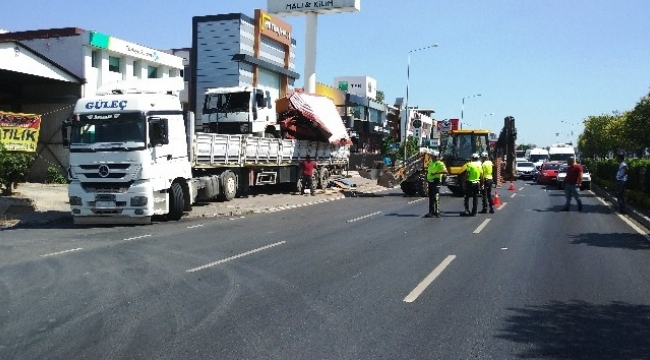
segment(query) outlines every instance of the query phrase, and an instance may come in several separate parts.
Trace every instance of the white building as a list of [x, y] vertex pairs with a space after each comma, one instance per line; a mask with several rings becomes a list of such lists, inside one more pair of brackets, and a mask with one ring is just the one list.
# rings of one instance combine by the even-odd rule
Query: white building
[[7, 111], [42, 115], [41, 129], [37, 151], [38, 155], [30, 173], [30, 180], [42, 180], [49, 166], [58, 166], [62, 172], [68, 167], [67, 153], [62, 146], [59, 129], [63, 120], [70, 116], [75, 102], [81, 97], [95, 94], [97, 89], [106, 84], [119, 81], [149, 78], [182, 77], [183, 59], [165, 52], [126, 41], [97, 32], [76, 28], [53, 29], [0, 33], [0, 111]]
[[373, 99], [376, 99], [377, 93], [377, 82], [375, 79], [368, 76], [342, 76], [334, 78], [334, 87], [344, 92]]

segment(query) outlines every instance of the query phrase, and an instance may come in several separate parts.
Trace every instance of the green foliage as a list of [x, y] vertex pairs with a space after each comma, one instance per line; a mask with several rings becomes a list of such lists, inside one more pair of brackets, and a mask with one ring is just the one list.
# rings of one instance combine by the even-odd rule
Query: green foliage
[[[414, 155], [419, 152], [419, 148], [420, 148], [418, 141], [415, 137], [411, 136], [409, 136], [406, 142], [407, 155], [407, 159], [408, 158]], [[403, 160], [404, 154], [404, 143], [401, 143], [398, 151], [396, 155], [398, 160], [400, 159]]]
[[67, 184], [67, 178], [63, 175], [61, 173], [58, 168], [51, 166], [47, 168], [47, 170], [45, 182], [48, 184]]
[[[627, 198], [638, 206], [650, 210], [650, 159], [634, 159], [626, 162], [628, 165], [628, 181], [626, 185], [627, 190], [626, 193]], [[583, 163], [588, 166], [594, 183], [610, 191], [614, 191], [616, 185], [615, 176], [618, 169], [618, 163], [614, 160], [604, 160], [600, 161], [588, 160]]]
[[397, 148], [393, 148], [393, 144], [397, 144], [397, 143], [396, 139], [391, 136], [389, 137], [385, 137], [382, 142], [381, 147], [381, 153], [384, 154], [394, 154], [398, 152]]
[[19, 182], [24, 182], [34, 160], [33, 156], [29, 154], [20, 152], [10, 152], [5, 150], [4, 147], [0, 146], [0, 179], [1, 195], [8, 196], [13, 195], [13, 190]]
[[621, 153], [633, 153], [640, 157], [645, 154], [645, 149], [650, 148], [650, 93], [640, 99], [633, 110], [622, 113], [614, 112], [610, 115], [605, 114], [597, 116], [590, 116], [584, 121], [585, 129], [578, 139], [578, 146], [583, 157], [589, 157], [597, 159], [604, 159], [612, 154]]
[[379, 90], [377, 90], [376, 94], [376, 98], [375, 100], [379, 103], [383, 103], [385, 99], [385, 96], [383, 91]]

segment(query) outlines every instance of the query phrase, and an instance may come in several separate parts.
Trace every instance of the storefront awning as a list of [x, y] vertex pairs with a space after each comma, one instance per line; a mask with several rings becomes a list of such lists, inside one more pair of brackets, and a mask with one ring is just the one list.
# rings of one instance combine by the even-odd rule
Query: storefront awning
[[0, 73], [2, 73], [2, 78], [31, 76], [33, 77], [75, 83], [84, 83], [83, 79], [80, 78], [59, 65], [18, 42], [10, 41], [0, 43]]
[[267, 70], [275, 72], [290, 77], [288, 78], [299, 79], [300, 75], [296, 72], [287, 69], [258, 58], [245, 54], [235, 54], [232, 58], [233, 61], [239, 61], [255, 65]]

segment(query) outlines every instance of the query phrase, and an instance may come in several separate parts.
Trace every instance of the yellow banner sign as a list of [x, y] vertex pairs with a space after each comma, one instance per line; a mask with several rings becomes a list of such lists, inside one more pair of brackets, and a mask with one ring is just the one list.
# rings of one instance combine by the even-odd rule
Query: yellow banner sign
[[41, 115], [3, 112], [0, 112], [0, 142], [7, 151], [24, 152], [36, 152], [41, 124]]

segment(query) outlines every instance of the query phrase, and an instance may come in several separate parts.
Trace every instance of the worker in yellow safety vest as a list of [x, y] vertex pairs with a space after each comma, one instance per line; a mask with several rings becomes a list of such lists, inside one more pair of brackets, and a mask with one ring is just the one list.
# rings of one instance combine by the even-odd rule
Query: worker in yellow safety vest
[[480, 213], [488, 213], [488, 204], [489, 206], [489, 213], [494, 213], [493, 204], [492, 189], [494, 185], [493, 178], [493, 164], [489, 157], [488, 152], [484, 152], [481, 154], [482, 162], [483, 177], [482, 192], [482, 209]]
[[429, 209], [425, 217], [429, 218], [433, 217], [440, 218], [440, 200], [439, 195], [443, 177], [444, 175], [448, 174], [445, 164], [439, 159], [439, 152], [434, 150], [431, 154], [432, 159], [428, 166], [427, 171], [428, 192], [429, 202]]
[[[477, 153], [471, 155], [472, 161], [465, 164], [461, 170], [461, 173], [465, 172], [466, 174], [465, 192], [464, 203], [465, 211], [460, 216], [476, 216], [477, 214], [478, 198], [483, 171], [481, 162]], [[469, 198], [472, 197], [472, 212], [469, 211]]]

